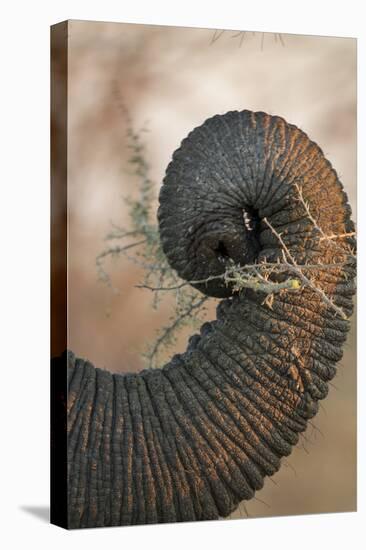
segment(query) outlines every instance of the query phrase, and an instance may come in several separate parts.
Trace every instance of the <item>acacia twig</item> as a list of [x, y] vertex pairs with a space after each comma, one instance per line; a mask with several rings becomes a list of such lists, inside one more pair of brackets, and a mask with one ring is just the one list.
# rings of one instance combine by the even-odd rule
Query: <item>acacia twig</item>
[[[297, 189], [299, 202], [302, 204], [306, 212], [307, 216], [312, 223], [315, 229], [321, 234], [320, 241], [324, 241], [324, 240], [328, 241], [341, 239], [355, 236], [356, 232], [351, 232], [336, 234], [327, 235], [315, 219], [310, 209], [309, 203], [305, 200], [303, 195], [302, 188], [295, 182], [295, 188]], [[342, 251], [345, 252], [345, 251], [342, 247]]]
[[281, 245], [285, 265], [289, 260], [293, 268], [304, 285], [310, 288], [317, 294], [321, 297], [323, 301], [339, 315], [344, 319], [348, 319], [347, 315], [346, 315], [342, 309], [338, 306], [328, 297], [324, 291], [311, 282], [309, 278], [305, 276], [292, 255], [287, 246], [283, 240], [281, 234], [277, 232], [274, 228], [270, 223], [266, 217], [263, 220], [277, 238]]
[[183, 312], [176, 317], [173, 323], [165, 328], [155, 342], [150, 352], [143, 353], [149, 362], [148, 366], [150, 368], [154, 367], [154, 362], [158, 354], [160, 347], [168, 341], [171, 337], [177, 327], [182, 325], [182, 322], [186, 319], [191, 316], [192, 312], [196, 310], [201, 309], [204, 303], [208, 300], [208, 296], [204, 296], [195, 303], [192, 299], [192, 304], [186, 308]]
[[[338, 269], [344, 266], [344, 263], [316, 264], [306, 264], [302, 266], [276, 262], [262, 262], [264, 263], [250, 264], [243, 266], [235, 266], [235, 270], [239, 273], [253, 273], [255, 270], [260, 278], [260, 271], [271, 273], [292, 272], [296, 274], [298, 273], [299, 269], [306, 271], [325, 269]], [[137, 288], [141, 288], [156, 292], [178, 290], [186, 286], [202, 284], [205, 284], [215, 280], [225, 279], [229, 280], [231, 271], [234, 267], [229, 267], [224, 273], [202, 279], [183, 281], [177, 285], [165, 287], [163, 286], [152, 286], [145, 284], [138, 284], [134, 286]], [[269, 286], [281, 284], [266, 280], [262, 276], [263, 284], [265, 280]], [[254, 279], [247, 287], [255, 289], [255, 282], [261, 282]], [[294, 287], [290, 282], [288, 289], [292, 289], [296, 288], [296, 283]], [[257, 287], [256, 290], [267, 291]], [[278, 291], [283, 289], [282, 287], [278, 287]], [[272, 292], [276, 290], [274, 286]]]

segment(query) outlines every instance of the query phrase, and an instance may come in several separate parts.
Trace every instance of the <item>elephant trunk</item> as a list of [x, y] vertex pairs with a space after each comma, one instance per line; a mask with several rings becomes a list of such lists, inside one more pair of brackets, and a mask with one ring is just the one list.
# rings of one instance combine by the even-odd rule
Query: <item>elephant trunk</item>
[[[355, 266], [347, 248], [354, 245], [353, 236], [338, 240], [331, 236], [353, 232], [347, 198], [334, 170], [319, 148], [302, 131], [278, 117], [244, 111], [215, 116], [191, 132], [174, 154], [161, 189], [158, 215], [162, 245], [170, 263], [177, 273], [207, 295], [224, 298], [217, 307], [217, 320], [203, 324], [199, 335], [191, 336], [186, 352], [174, 356], [164, 368], [144, 370], [137, 374], [110, 374], [69, 353], [68, 431], [69, 527], [82, 527], [212, 519], [229, 515], [243, 499], [249, 500], [280, 467], [282, 457], [288, 456], [328, 391], [328, 383], [334, 376], [348, 330], [354, 291]], [[221, 276], [229, 266], [282, 261], [284, 245], [295, 265], [319, 264], [311, 284], [293, 292], [283, 291], [277, 294], [269, 308], [262, 293], [247, 290], [237, 293]], [[289, 273], [272, 274], [275, 281], [288, 277]], [[332, 304], [344, 312], [344, 318], [336, 314]], [[326, 268], [334, 262], [336, 269]]]

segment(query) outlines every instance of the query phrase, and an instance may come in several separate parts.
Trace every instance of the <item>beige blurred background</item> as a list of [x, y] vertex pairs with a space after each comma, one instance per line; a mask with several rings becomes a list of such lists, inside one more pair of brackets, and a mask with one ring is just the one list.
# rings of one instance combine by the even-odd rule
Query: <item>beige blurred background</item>
[[[236, 109], [260, 110], [282, 116], [302, 129], [319, 144], [341, 178], [349, 197], [355, 218], [356, 208], [356, 39], [249, 33], [238, 35], [234, 30], [214, 34], [214, 30], [72, 21], [69, 25], [68, 121], [69, 125], [68, 162], [69, 236], [68, 310], [69, 348], [99, 366], [115, 372], [136, 371], [143, 367], [140, 354], [172, 313], [173, 302], [166, 297], [157, 312], [152, 309], [150, 292], [134, 287], [141, 279], [141, 271], [126, 260], [108, 261], [105, 265], [114, 286], [121, 291], [117, 294], [98, 280], [95, 259], [108, 245], [104, 239], [114, 222], [128, 228], [127, 209], [122, 197], [136, 196], [137, 179], [131, 175], [126, 137], [126, 122], [120, 108], [121, 100], [126, 105], [136, 130], [147, 124], [149, 132], [144, 134], [146, 153], [157, 194], [171, 155], [189, 131], [214, 114]], [[253, 517], [328, 512], [353, 511], [356, 507], [356, 332], [354, 319], [337, 378], [314, 423], [324, 436], [311, 427], [284, 466], [257, 494], [258, 499], [241, 506], [231, 517]], [[184, 349], [192, 328], [182, 332], [176, 345], [166, 356]], [[214, 317], [214, 300], [209, 309], [208, 318]]]

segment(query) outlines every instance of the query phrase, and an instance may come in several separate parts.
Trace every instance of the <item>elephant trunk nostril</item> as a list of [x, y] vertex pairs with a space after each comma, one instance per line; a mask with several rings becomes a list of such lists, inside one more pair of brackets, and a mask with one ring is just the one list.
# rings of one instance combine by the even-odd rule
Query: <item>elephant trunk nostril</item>
[[246, 206], [242, 211], [243, 218], [244, 224], [246, 231], [252, 231], [256, 232], [258, 229], [259, 223], [260, 221], [258, 211], [253, 208]]
[[214, 251], [216, 253], [218, 261], [224, 264], [229, 260], [230, 260], [230, 256], [225, 244], [222, 240], [219, 240], [218, 244]]
[[220, 237], [215, 245], [214, 251], [219, 262], [226, 266], [230, 260], [235, 263], [243, 265], [246, 263], [256, 261], [260, 250], [259, 235], [259, 229], [260, 221], [258, 213], [255, 209], [248, 207], [244, 207], [241, 212], [242, 220], [237, 220], [233, 229], [226, 234]]
[[246, 254], [246, 263], [251, 262], [257, 259], [261, 249], [260, 240], [260, 219], [259, 214], [257, 210], [251, 207], [246, 206], [242, 211], [242, 216], [244, 224], [244, 231], [246, 242], [247, 253]]
[[[217, 218], [214, 222], [205, 220], [201, 231], [195, 234], [194, 244], [190, 248], [190, 260], [189, 265], [194, 267], [193, 276], [189, 277], [193, 281], [201, 281], [192, 285], [207, 295], [215, 297], [228, 297], [232, 295], [232, 285], [223, 276], [227, 270], [233, 266], [243, 266], [257, 262], [261, 248], [259, 236], [259, 221], [255, 212], [249, 209], [245, 210], [247, 226], [243, 222], [244, 218], [242, 209], [233, 210], [230, 217]], [[210, 279], [209, 281], [202, 283], [206, 279]]]

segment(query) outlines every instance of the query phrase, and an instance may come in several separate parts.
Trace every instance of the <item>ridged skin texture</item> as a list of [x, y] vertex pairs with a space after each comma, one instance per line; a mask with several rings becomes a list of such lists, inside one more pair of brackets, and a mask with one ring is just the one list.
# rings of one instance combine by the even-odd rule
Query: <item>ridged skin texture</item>
[[[273, 475], [280, 467], [282, 457], [288, 456], [328, 391], [328, 383], [335, 375], [350, 322], [340, 317], [310, 288], [276, 294], [271, 308], [263, 303], [264, 295], [248, 290], [237, 294], [217, 279], [206, 284], [195, 284], [203, 293], [223, 298], [217, 309], [217, 319], [203, 325], [199, 335], [192, 336], [186, 352], [175, 356], [161, 369], [141, 371], [137, 374], [110, 374], [69, 353], [68, 434], [69, 500], [69, 524], [70, 528], [214, 519], [229, 515], [243, 499], [250, 499], [263, 485], [265, 477]], [[223, 273], [230, 258], [241, 264], [282, 259], [282, 250], [278, 239], [263, 220], [267, 218], [283, 240], [298, 264], [344, 262], [342, 268], [316, 270], [315, 283], [349, 316], [352, 312], [355, 266], [345, 247], [355, 241], [350, 237], [332, 242], [324, 239], [306, 214], [294, 184], [299, 184], [312, 214], [326, 235], [343, 234], [354, 230], [347, 199], [335, 172], [317, 145], [303, 132], [279, 117], [247, 111], [235, 112], [213, 117], [191, 132], [174, 154], [161, 189], [158, 217], [163, 248], [172, 267], [186, 280], [198, 280]]]

